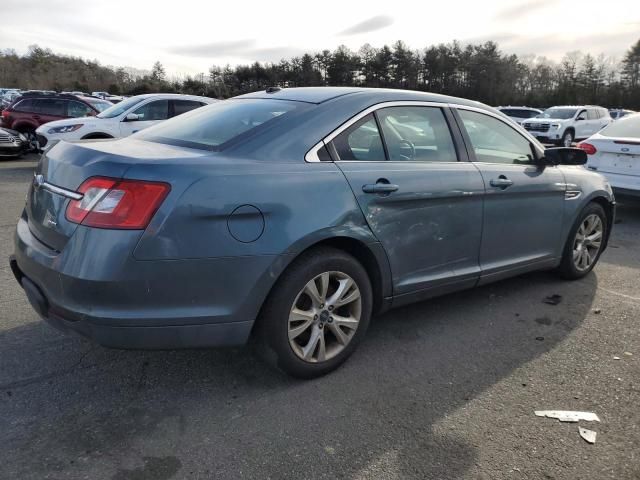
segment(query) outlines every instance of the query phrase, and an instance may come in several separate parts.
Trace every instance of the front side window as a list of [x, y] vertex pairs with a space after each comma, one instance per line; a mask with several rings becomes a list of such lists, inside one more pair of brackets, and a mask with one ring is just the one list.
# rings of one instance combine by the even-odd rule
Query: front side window
[[588, 109], [587, 112], [587, 119], [590, 120], [595, 120], [599, 118], [599, 117], [598, 113], [596, 109]]
[[441, 109], [434, 107], [408, 106], [381, 108], [377, 113], [390, 161], [457, 162], [457, 157], [454, 145], [448, 125]]
[[337, 154], [339, 160], [383, 161], [386, 160], [385, 152], [380, 134], [373, 114], [369, 114], [352, 125], [339, 135], [331, 142]]
[[476, 112], [460, 109], [459, 113], [472, 144], [477, 161], [489, 163], [528, 164], [533, 161], [533, 151], [530, 142], [515, 130], [503, 122], [491, 116]]
[[37, 105], [36, 106], [37, 112], [42, 114], [61, 117], [65, 116], [66, 108], [66, 101], [61, 99], [42, 99], [36, 101]]
[[579, 120], [586, 120], [587, 118], [587, 114], [586, 110], [582, 110], [577, 116], [576, 119]]
[[138, 120], [143, 121], [151, 121], [166, 120], [169, 116], [169, 100], [158, 100], [150, 102], [135, 110], [133, 113], [138, 115]]
[[92, 115], [94, 112], [89, 106], [83, 103], [75, 101], [69, 101], [67, 109], [67, 116], [72, 117], [83, 117]]

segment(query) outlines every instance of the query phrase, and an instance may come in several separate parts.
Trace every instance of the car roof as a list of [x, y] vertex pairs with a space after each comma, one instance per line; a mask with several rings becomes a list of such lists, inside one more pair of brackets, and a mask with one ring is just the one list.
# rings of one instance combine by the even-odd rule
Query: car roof
[[345, 87], [297, 87], [279, 89], [269, 93], [267, 89], [234, 97], [236, 99], [272, 99], [296, 101], [316, 104], [320, 104], [340, 97], [357, 96], [364, 102], [368, 101], [372, 104], [389, 101], [420, 101], [425, 102], [448, 103], [478, 107], [486, 109], [491, 108], [475, 101], [433, 93], [408, 90], [375, 88]]

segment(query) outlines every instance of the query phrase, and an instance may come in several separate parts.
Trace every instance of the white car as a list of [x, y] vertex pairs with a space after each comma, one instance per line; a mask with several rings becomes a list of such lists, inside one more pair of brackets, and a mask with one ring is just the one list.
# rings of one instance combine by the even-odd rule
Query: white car
[[606, 108], [595, 106], [555, 106], [547, 109], [538, 116], [522, 123], [523, 127], [543, 143], [550, 143], [570, 147], [575, 140], [586, 139], [608, 125], [613, 121]]
[[50, 148], [61, 140], [71, 141], [89, 139], [122, 138], [156, 124], [164, 120], [218, 101], [207, 97], [175, 94], [148, 94], [131, 97], [110, 107], [94, 117], [73, 118], [49, 122], [39, 127], [36, 131], [41, 148]]
[[578, 145], [588, 154], [587, 168], [599, 172], [606, 176], [615, 192], [619, 194], [640, 197], [640, 113], [630, 115], [618, 120]]
[[537, 116], [541, 114], [542, 110], [530, 107], [506, 106], [504, 107], [497, 107], [497, 110], [504, 114], [517, 123], [522, 124], [526, 120]]

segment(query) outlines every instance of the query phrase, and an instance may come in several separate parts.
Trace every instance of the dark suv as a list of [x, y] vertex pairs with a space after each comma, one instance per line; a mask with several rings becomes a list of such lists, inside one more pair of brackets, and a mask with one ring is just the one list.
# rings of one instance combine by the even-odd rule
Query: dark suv
[[94, 116], [112, 105], [110, 102], [97, 98], [63, 94], [33, 93], [27, 93], [17, 98], [12, 104], [2, 111], [1, 118], [1, 126], [23, 133], [30, 143], [37, 147], [37, 142], [35, 131], [40, 125], [56, 120], [78, 117]]

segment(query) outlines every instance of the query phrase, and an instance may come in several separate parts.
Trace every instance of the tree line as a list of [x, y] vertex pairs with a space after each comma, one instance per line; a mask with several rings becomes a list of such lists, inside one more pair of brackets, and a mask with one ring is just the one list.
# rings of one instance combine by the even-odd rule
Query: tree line
[[105, 66], [96, 61], [56, 54], [46, 48], [32, 45], [24, 56], [12, 50], [0, 51], [0, 87], [14, 87], [38, 89], [96, 91], [105, 90], [111, 93], [131, 95], [156, 92], [177, 92], [224, 98], [273, 86], [295, 87], [302, 86], [355, 86], [397, 88], [427, 91], [474, 99], [492, 105], [529, 105], [542, 107], [559, 104], [596, 104], [605, 106], [640, 109], [640, 39], [625, 54], [620, 62], [603, 55], [595, 56], [577, 51], [567, 53], [559, 63], [534, 55], [519, 56], [503, 53], [496, 42], [463, 45], [457, 41], [431, 46], [419, 51], [412, 50], [402, 41], [376, 49], [367, 43], [355, 52], [344, 46], [282, 60], [276, 63], [256, 63], [236, 66], [212, 66], [207, 74], [168, 77], [161, 63], [156, 62], [150, 72]]

